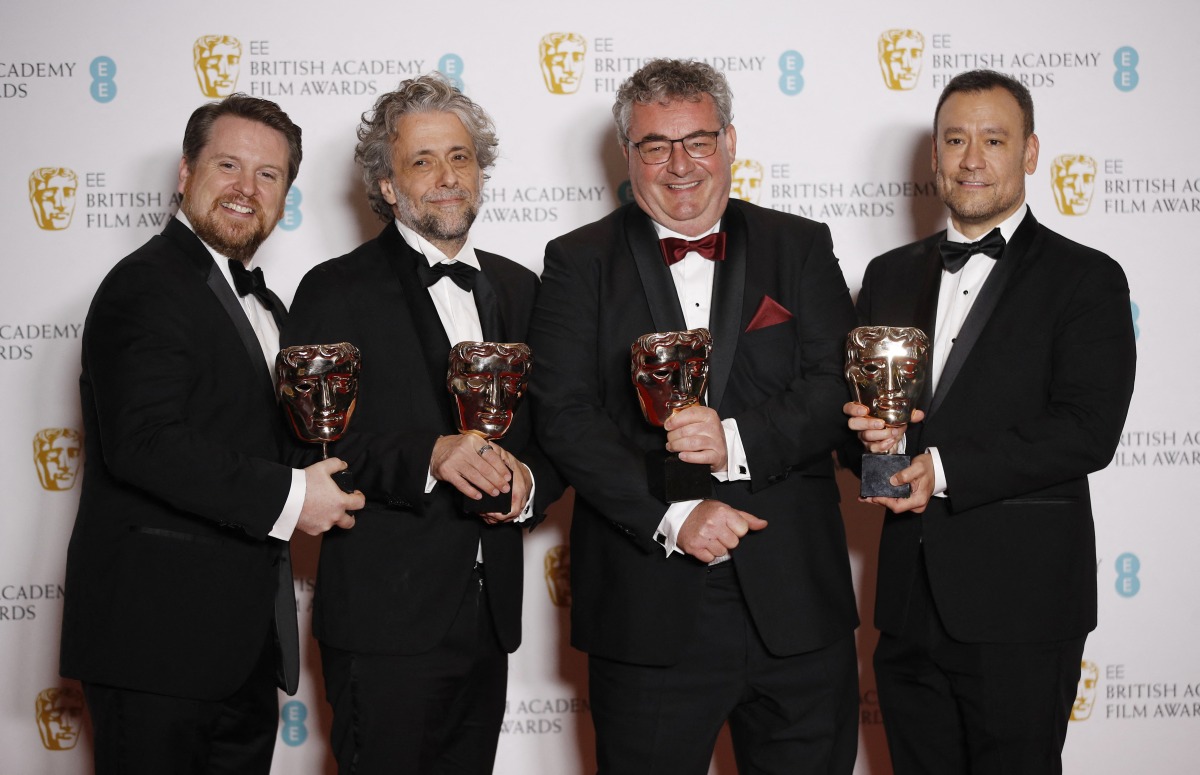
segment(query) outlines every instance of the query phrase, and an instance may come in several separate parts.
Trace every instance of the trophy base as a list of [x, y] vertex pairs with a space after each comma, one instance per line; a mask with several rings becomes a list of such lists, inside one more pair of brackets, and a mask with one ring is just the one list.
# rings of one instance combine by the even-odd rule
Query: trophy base
[[468, 513], [478, 514], [491, 513], [508, 514], [512, 509], [512, 503], [511, 492], [502, 492], [496, 497], [485, 493], [480, 501], [463, 496], [463, 509]]
[[347, 469], [335, 473], [331, 475], [332, 480], [336, 483], [343, 492], [348, 493], [354, 493], [356, 489], [351, 471]]
[[713, 494], [712, 476], [708, 465], [684, 462], [676, 454], [661, 450], [651, 450], [645, 454], [646, 470], [650, 493], [665, 503], [670, 503], [711, 498]]
[[891, 476], [910, 465], [911, 459], [910, 455], [892, 454], [864, 454], [862, 458], [862, 467], [860, 497], [880, 497], [905, 498], [911, 496], [911, 484], [905, 484], [897, 486], [890, 484]]

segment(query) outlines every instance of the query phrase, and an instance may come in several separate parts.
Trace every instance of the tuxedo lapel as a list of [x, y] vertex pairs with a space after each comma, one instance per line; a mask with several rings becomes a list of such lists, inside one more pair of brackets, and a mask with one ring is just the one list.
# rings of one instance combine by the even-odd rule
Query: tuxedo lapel
[[1026, 255], [1032, 242], [1037, 223], [1030, 210], [1014, 234], [1011, 243], [1007, 245], [1001, 259], [997, 261], [980, 291], [957, 336], [943, 368], [928, 414], [932, 416], [944, 400], [991, 316], [1010, 279]]
[[740, 336], [747, 265], [747, 229], [743, 214], [733, 207], [728, 207], [723, 217], [722, 230], [726, 232], [727, 246], [725, 260], [715, 262], [709, 329], [713, 339], [713, 351], [710, 360], [708, 391], [708, 405], [719, 410], [724, 391], [727, 386]]
[[400, 236], [394, 225], [389, 225], [380, 239], [397, 278], [402, 288], [409, 316], [421, 348], [421, 356], [432, 392], [431, 397], [435, 406], [444, 408], [444, 416], [449, 417], [450, 407], [446, 385], [446, 375], [451, 344], [432, 300], [417, 273], [417, 261], [426, 261], [425, 257], [411, 248]]
[[[197, 236], [181, 222], [172, 217], [163, 231], [163, 236], [179, 249], [188, 262], [196, 269], [225, 311], [236, 330], [242, 344], [261, 379], [265, 389], [274, 394], [274, 382], [271, 370], [266, 364], [262, 347], [240, 302], [211, 255]], [[285, 308], [276, 298], [280, 312]]]
[[473, 295], [480, 322], [484, 340], [494, 342], [507, 342], [507, 331], [500, 308], [498, 296], [486, 270], [477, 273]]
[[[914, 325], [924, 332], [931, 344], [935, 341], [936, 329], [937, 305], [942, 275], [942, 262], [936, 246], [941, 239], [935, 239], [930, 244], [929, 250], [923, 261], [914, 310]], [[927, 411], [933, 400], [932, 380], [927, 379], [917, 403], [917, 407]]]
[[635, 206], [629, 206], [625, 216], [625, 233], [628, 247], [633, 257], [648, 304], [655, 332], [681, 331], [686, 329], [686, 323], [670, 271], [663, 260], [656, 233], [648, 216]]

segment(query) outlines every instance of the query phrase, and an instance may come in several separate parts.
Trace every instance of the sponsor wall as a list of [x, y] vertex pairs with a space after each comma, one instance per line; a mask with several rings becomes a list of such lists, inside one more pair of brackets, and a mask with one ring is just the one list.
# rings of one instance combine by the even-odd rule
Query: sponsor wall
[[[1129, 275], [1140, 354], [1137, 387], [1125, 434], [1110, 467], [1092, 477], [1098, 536], [1099, 629], [1090, 637], [1065, 756], [1068, 772], [1186, 772], [1200, 721], [1200, 676], [1193, 649], [1200, 631], [1195, 554], [1200, 532], [1186, 505], [1200, 465], [1200, 425], [1172, 401], [1180, 388], [1200, 380], [1196, 359], [1179, 357], [1172, 335], [1193, 312], [1199, 252], [1190, 238], [1200, 225], [1200, 160], [1181, 150], [1200, 119], [1193, 40], [1200, 9], [1164, 0], [1042, 3], [1020, 0], [1006, 7], [774, 2], [657, 7], [620, 0], [589, 6], [534, 2], [510, 8], [469, 0], [454, 7], [362, 0], [330, 14], [323, 3], [264, 1], [227, 15], [145, 0], [80, 4], [64, 15], [41, 3], [9, 0], [0, 7], [0, 113], [6, 141], [0, 145], [0, 228], [5, 236], [0, 283], [0, 388], [8, 416], [0, 446], [5, 513], [0, 522], [0, 772], [90, 773], [87, 717], [78, 686], [56, 675], [64, 557], [77, 503], [81, 447], [77, 385], [80, 333], [92, 292], [111, 265], [160, 229], [176, 208], [175, 179], [184, 122], [198, 103], [236, 90], [277, 100], [304, 129], [305, 159], [282, 222], [258, 260], [285, 301], [309, 266], [352, 249], [381, 228], [366, 206], [351, 158], [358, 116], [402, 78], [440, 69], [494, 115], [502, 149], [474, 232], [476, 244], [540, 270], [546, 240], [605, 214], [630, 195], [609, 111], [617, 85], [649, 57], [699, 57], [726, 72], [734, 90], [739, 143], [733, 195], [829, 223], [852, 291], [871, 257], [940, 228], [945, 218], [932, 186], [928, 137], [936, 96], [951, 76], [967, 68], [990, 67], [1016, 75], [1033, 91], [1043, 154], [1028, 187], [1029, 204], [1044, 224], [1115, 256]], [[570, 774], [594, 771], [584, 660], [567, 645], [569, 496], [527, 540], [525, 644], [514, 657], [497, 771]], [[875, 550], [883, 514], [853, 502], [854, 480], [843, 473], [844, 510], [863, 616], [860, 773], [890, 773], [870, 663]], [[299, 695], [282, 699], [275, 773], [333, 772], [315, 643], [305, 641], [307, 671]], [[301, 536], [294, 541], [302, 632], [308, 629], [318, 543]], [[713, 772], [734, 773], [727, 740], [721, 740]]]

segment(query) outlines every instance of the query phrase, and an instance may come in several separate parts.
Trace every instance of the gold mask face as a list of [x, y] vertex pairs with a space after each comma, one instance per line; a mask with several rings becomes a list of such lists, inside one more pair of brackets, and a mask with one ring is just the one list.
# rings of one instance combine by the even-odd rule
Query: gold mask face
[[709, 370], [708, 360], [712, 350], [711, 335], [706, 328], [685, 331], [645, 334], [631, 346], [631, 375], [644, 417], [652, 426], [661, 427], [672, 414], [686, 407], [701, 403], [706, 389]]
[[325, 445], [341, 438], [347, 428], [356, 405], [361, 359], [360, 351], [353, 345], [344, 342], [335, 344], [307, 345], [284, 348], [277, 356], [278, 393], [294, 433], [302, 440]]
[[525, 393], [532, 364], [532, 354], [528, 346], [522, 343], [462, 342], [451, 349], [447, 374], [447, 388], [454, 397], [457, 411], [457, 419], [460, 432], [471, 432], [493, 440], [502, 438], [510, 426], [519, 400]]
[[856, 401], [868, 406], [871, 416], [881, 419], [889, 426], [900, 426], [908, 423], [915, 403], [921, 394], [927, 374], [929, 343], [927, 337], [920, 329], [908, 327], [867, 326], [854, 329], [847, 338], [845, 375]]
[[44, 167], [36, 170], [29, 175], [29, 198], [37, 225], [44, 230], [63, 230], [70, 226], [75, 207], [78, 184], [76, 175], [72, 170], [65, 168]]
[[206, 96], [212, 98], [223, 98], [235, 91], [240, 69], [242, 50], [241, 42], [234, 37], [222, 35], [206, 35], [197, 39], [193, 47], [193, 58], [194, 68], [201, 92]]
[[44, 489], [52, 491], [63, 491], [71, 489], [75, 484], [82, 452], [82, 442], [80, 434], [72, 428], [48, 428], [40, 431], [35, 435], [33, 443], [35, 465], [40, 483]]
[[1052, 187], [1058, 211], [1064, 215], [1085, 215], [1088, 211], [1095, 186], [1097, 167], [1095, 159], [1082, 155], [1060, 155], [1054, 159], [1051, 171]]
[[910, 29], [890, 29], [881, 34], [878, 41], [878, 61], [887, 88], [893, 90], [909, 90], [916, 87], [921, 70], [925, 44], [923, 35], [918, 31]]
[[585, 58], [587, 47], [585, 39], [577, 33], [549, 33], [542, 38], [539, 45], [540, 63], [545, 85], [548, 91], [554, 94], [573, 94], [578, 91], [584, 74]]

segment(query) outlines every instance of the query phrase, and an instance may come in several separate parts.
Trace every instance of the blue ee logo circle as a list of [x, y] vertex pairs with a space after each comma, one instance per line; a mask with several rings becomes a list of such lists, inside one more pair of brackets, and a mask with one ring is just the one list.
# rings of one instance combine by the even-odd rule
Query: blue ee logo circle
[[1123, 553], [1117, 559], [1115, 564], [1117, 573], [1116, 586], [1117, 593], [1124, 597], [1133, 597], [1140, 591], [1140, 582], [1138, 575], [1140, 568], [1140, 559], [1133, 553]]
[[781, 73], [779, 80], [779, 86], [784, 95], [794, 96], [800, 93], [804, 86], [804, 79], [800, 72], [804, 66], [804, 58], [800, 53], [794, 50], [789, 50], [780, 55], [779, 62]]
[[279, 227], [287, 231], [292, 231], [299, 227], [302, 221], [302, 214], [299, 207], [302, 201], [302, 193], [297, 187], [293, 186], [289, 191], [285, 199], [285, 205], [283, 215], [279, 223]]
[[465, 91], [461, 75], [464, 69], [464, 63], [462, 58], [458, 54], [449, 53], [442, 56], [439, 60], [438, 67], [438, 71], [445, 75], [452, 85], [461, 92]]
[[114, 79], [117, 69], [114, 60], [106, 56], [98, 56], [91, 61], [89, 68], [89, 72], [93, 79], [90, 88], [91, 97], [99, 103], [107, 103], [116, 98], [117, 86]]
[[280, 738], [285, 745], [296, 747], [304, 743], [308, 735], [308, 731], [304, 723], [308, 715], [306, 706], [301, 701], [289, 701], [281, 707], [281, 717], [283, 721], [280, 732]]
[[1114, 54], [1113, 58], [1116, 69], [1113, 79], [1117, 89], [1126, 92], [1132, 91], [1138, 86], [1139, 76], [1136, 68], [1139, 62], [1138, 52], [1132, 47], [1126, 46], [1118, 49]]

